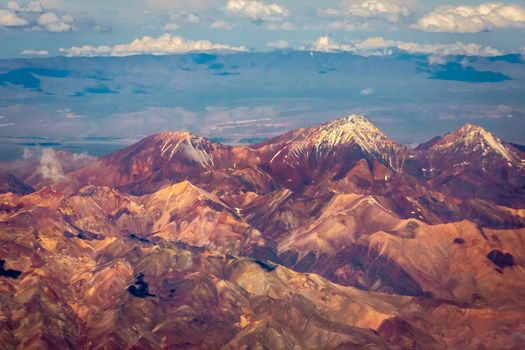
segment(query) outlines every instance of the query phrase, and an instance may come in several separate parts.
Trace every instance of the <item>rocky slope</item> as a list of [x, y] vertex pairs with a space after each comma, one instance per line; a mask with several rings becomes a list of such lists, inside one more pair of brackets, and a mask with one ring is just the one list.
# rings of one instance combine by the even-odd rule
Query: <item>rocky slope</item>
[[[173, 242], [160, 236], [123, 235], [119, 230], [93, 235], [73, 226], [48, 203], [44, 208], [38, 204], [41, 194], [1, 199], [26, 202], [25, 209], [2, 216], [0, 235], [3, 269], [19, 273], [2, 275], [1, 296], [2, 300], [0, 337], [4, 348], [140, 349], [174, 348], [211, 348], [344, 349], [348, 348], [387, 349], [442, 349], [454, 347], [471, 348], [513, 348], [524, 344], [520, 337], [513, 335], [525, 331], [522, 296], [505, 285], [513, 279], [514, 289], [520, 286], [520, 267], [505, 265], [503, 274], [495, 272], [491, 281], [484, 281], [479, 288], [489, 289], [471, 304], [440, 299], [448, 295], [405, 296], [363, 290], [338, 285], [316, 275], [296, 272], [269, 261], [234, 256]], [[473, 273], [491, 274], [490, 262], [478, 272], [474, 258], [471, 267], [464, 267], [464, 276], [451, 273], [456, 283], [450, 290], [459, 294], [469, 289]], [[422, 261], [417, 262], [420, 272], [428, 281], [424, 286], [435, 284], [438, 291], [449, 275], [442, 276], [442, 281], [431, 279], [425, 273], [442, 268]], [[466, 247], [475, 245], [475, 238], [463, 235]], [[406, 260], [413, 249], [396, 248]], [[421, 237], [412, 244], [423, 245], [431, 240]], [[465, 253], [457, 251], [451, 253], [455, 259]], [[456, 265], [452, 259], [441, 264]], [[429, 231], [426, 235], [433, 236], [440, 233]], [[448, 242], [452, 235], [439, 240]]]

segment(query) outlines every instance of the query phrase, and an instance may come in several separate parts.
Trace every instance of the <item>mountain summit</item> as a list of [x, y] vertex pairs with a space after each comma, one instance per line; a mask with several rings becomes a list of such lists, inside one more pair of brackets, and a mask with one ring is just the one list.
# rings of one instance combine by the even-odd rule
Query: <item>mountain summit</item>
[[327, 122], [320, 125], [291, 131], [258, 146], [259, 152], [263, 153], [262, 158], [272, 174], [288, 187], [293, 187], [314, 181], [314, 178], [343, 178], [359, 161], [364, 161], [371, 170], [378, 167], [386, 167], [388, 171], [401, 172], [409, 151], [403, 146], [391, 140], [378, 128], [362, 115], [352, 114], [343, 118]]
[[325, 123], [319, 126], [307, 129], [297, 138], [292, 141], [292, 149], [295, 153], [299, 153], [309, 147], [313, 147], [318, 150], [331, 149], [339, 147], [359, 146], [363, 151], [372, 155], [381, 156], [393, 149], [401, 149], [402, 147], [391, 140], [379, 129], [366, 118], [360, 115], [352, 114], [341, 119]]
[[525, 197], [525, 161], [521, 152], [511, 145], [501, 140], [480, 126], [467, 124], [462, 127], [441, 137], [436, 138], [425, 144], [420, 145], [417, 149], [418, 153], [419, 163], [429, 180], [428, 185], [442, 192], [466, 199], [478, 198], [489, 199], [497, 203], [516, 207], [520, 207]]
[[364, 151], [372, 153], [379, 153], [384, 149], [388, 147], [393, 147], [397, 148], [402, 147], [391, 140], [379, 129], [364, 116], [356, 114], [352, 114], [343, 118], [327, 122], [317, 126], [295, 130], [269, 141], [268, 143], [275, 144], [285, 143], [289, 145], [291, 152], [298, 156], [305, 151], [311, 148], [321, 151], [325, 151], [339, 147], [359, 146]]
[[496, 156], [500, 157], [508, 162], [514, 162], [519, 159], [510, 147], [509, 147], [498, 138], [480, 126], [471, 124], [467, 124], [462, 127], [444, 136], [432, 145], [429, 150], [441, 153], [451, 153], [456, 155], [461, 154], [469, 156], [475, 154], [484, 159], [492, 156]]

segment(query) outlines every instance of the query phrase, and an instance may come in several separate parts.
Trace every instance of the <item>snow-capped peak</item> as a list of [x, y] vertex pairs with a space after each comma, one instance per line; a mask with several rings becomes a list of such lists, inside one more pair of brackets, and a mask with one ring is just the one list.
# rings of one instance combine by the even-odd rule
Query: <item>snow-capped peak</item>
[[300, 159], [307, 159], [313, 156], [318, 159], [325, 159], [333, 157], [342, 151], [353, 149], [360, 149], [369, 156], [389, 164], [392, 169], [399, 170], [403, 167], [404, 157], [406, 148], [394, 142], [362, 115], [352, 114], [340, 119], [332, 121], [310, 128], [296, 130], [284, 135], [272, 147], [274, 153], [270, 160], [270, 164], [280, 159], [294, 167], [299, 164]]
[[444, 136], [440, 142], [432, 147], [436, 149], [453, 149], [454, 151], [473, 152], [481, 152], [482, 156], [486, 156], [490, 154], [496, 154], [502, 157], [509, 162], [513, 161], [516, 158], [512, 151], [498, 138], [480, 126], [471, 124], [467, 124], [456, 131]]
[[366, 151], [379, 153], [384, 149], [395, 145], [383, 132], [376, 127], [365, 117], [357, 114], [352, 114], [340, 119], [328, 122], [313, 128], [307, 129], [299, 137], [294, 140], [294, 148], [300, 149], [306, 146], [313, 146], [318, 149], [330, 148], [341, 145], [349, 145], [356, 144]]

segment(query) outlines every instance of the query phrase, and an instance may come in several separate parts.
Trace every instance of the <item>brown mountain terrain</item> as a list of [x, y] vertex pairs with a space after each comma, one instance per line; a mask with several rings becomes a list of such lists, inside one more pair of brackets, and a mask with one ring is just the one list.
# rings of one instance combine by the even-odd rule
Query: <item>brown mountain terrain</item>
[[0, 172], [0, 193], [7, 193], [28, 194], [33, 192], [35, 190], [31, 186], [25, 183], [13, 175], [9, 173]]
[[0, 341], [6, 348], [145, 349], [220, 349], [357, 349], [517, 349], [525, 347], [525, 154], [517, 147], [503, 142], [484, 129], [471, 124], [411, 150], [391, 140], [364, 117], [353, 115], [318, 126], [293, 131], [255, 146], [226, 146], [183, 132], [156, 134], [67, 174], [67, 178], [29, 194], [8, 193], [0, 195], [1, 326]]

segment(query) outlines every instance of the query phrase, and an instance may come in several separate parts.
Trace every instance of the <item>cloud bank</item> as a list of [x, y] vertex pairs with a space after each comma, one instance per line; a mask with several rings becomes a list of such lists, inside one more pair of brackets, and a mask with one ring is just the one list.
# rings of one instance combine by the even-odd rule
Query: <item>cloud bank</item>
[[268, 4], [262, 1], [250, 0], [229, 0], [226, 6], [226, 13], [232, 14], [248, 18], [254, 21], [279, 21], [290, 15], [287, 8], [279, 4], [273, 3]]
[[459, 42], [448, 44], [422, 44], [411, 42], [399, 41], [391, 40], [380, 37], [369, 38], [361, 41], [354, 41], [347, 44], [340, 44], [327, 36], [322, 36], [314, 42], [310, 48], [312, 51], [331, 52], [344, 51], [366, 56], [375, 55], [392, 55], [396, 49], [413, 54], [425, 54], [437, 56], [457, 55], [480, 56], [496, 56], [504, 54], [501, 51], [489, 46], [484, 46], [473, 43], [465, 43]]
[[399, 20], [412, 14], [412, 10], [408, 6], [410, 2], [395, 0], [371, 0], [359, 1], [348, 0], [343, 2], [340, 8], [327, 8], [320, 11], [321, 15], [333, 17], [357, 17], [373, 19], [381, 19], [393, 22], [398, 22]]
[[49, 55], [49, 52], [45, 50], [37, 50], [30, 49], [26, 50], [24, 50], [20, 53], [23, 55], [36, 56], [45, 56]]
[[492, 3], [485, 3], [478, 6], [457, 6], [459, 7], [443, 6], [439, 7], [421, 18], [411, 27], [413, 28], [428, 32], [470, 33], [476, 33], [486, 31], [491, 31], [496, 29], [511, 28], [525, 29], [525, 8], [519, 5], [514, 4]]
[[86, 45], [80, 47], [62, 48], [59, 51], [67, 56], [84, 56], [88, 57], [97, 56], [125, 56], [145, 54], [160, 55], [182, 53], [196, 51], [211, 51], [215, 50], [232, 51], [246, 51], [246, 48], [242, 47], [231, 46], [226, 44], [222, 44], [212, 43], [207, 40], [189, 40], [179, 36], [173, 36], [168, 33], [166, 33], [157, 38], [149, 36], [134, 40], [129, 43], [114, 45], [116, 46], [107, 46], [105, 45], [97, 47]]

